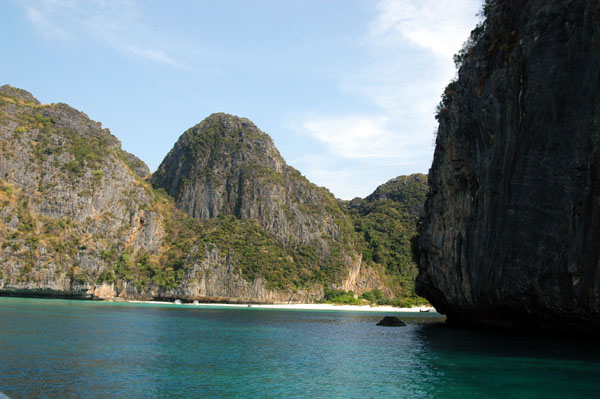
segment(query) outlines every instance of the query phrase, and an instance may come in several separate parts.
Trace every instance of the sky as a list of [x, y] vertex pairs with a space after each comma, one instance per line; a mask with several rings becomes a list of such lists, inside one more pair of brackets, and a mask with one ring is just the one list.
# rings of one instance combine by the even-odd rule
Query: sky
[[456, 74], [453, 58], [479, 20], [480, 0], [24, 0], [1, 0], [0, 5], [0, 85], [7, 84], [27, 90], [44, 103], [64, 102], [86, 113], [121, 140], [124, 149], [140, 157], [154, 171], [182, 133], [216, 111], [246, 117], [271, 136], [285, 160], [313, 182], [328, 189], [338, 198], [366, 197], [379, 185], [399, 175], [428, 172], [432, 159], [436, 126], [434, 112], [444, 87]]

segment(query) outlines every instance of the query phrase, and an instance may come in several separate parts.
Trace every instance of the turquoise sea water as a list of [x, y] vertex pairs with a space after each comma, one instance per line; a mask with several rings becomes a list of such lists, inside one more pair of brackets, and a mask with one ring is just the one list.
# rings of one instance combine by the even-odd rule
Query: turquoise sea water
[[13, 398], [186, 398], [222, 397], [227, 398], [516, 398], [600, 398], [600, 345], [592, 341], [543, 338], [453, 329], [441, 323], [435, 314], [399, 314], [409, 325], [400, 329], [374, 326], [386, 314], [286, 310], [207, 308], [187, 306], [130, 304], [38, 299], [0, 298], [0, 391]]

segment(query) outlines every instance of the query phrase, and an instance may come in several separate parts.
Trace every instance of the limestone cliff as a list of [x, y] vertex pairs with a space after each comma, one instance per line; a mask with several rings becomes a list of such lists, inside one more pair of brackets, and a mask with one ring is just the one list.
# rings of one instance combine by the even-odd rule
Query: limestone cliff
[[429, 299], [438, 310], [447, 314], [449, 321], [470, 324], [554, 330], [600, 331], [600, 12], [597, 1], [536, 0], [516, 1], [485, 1], [484, 12], [486, 19], [473, 33], [469, 44], [456, 58], [461, 64], [457, 80], [446, 88], [438, 113], [439, 127], [433, 164], [429, 176], [430, 187], [420, 241], [420, 272], [417, 282], [417, 292]]
[[[0, 267], [0, 293], [6, 295], [29, 295], [92, 298], [167, 299], [178, 298], [191, 300], [277, 302], [288, 301], [310, 301], [322, 295], [322, 286], [315, 284], [291, 292], [269, 288], [260, 274], [245, 279], [239, 265], [242, 257], [229, 247], [248, 242], [262, 249], [274, 247], [273, 256], [279, 255], [273, 239], [250, 224], [239, 226], [237, 235], [228, 228], [226, 220], [203, 226], [176, 209], [171, 198], [154, 190], [141, 177], [149, 175], [147, 166], [136, 157], [121, 150], [119, 141], [98, 123], [65, 104], [41, 105], [30, 93], [4, 85], [0, 91], [0, 233], [2, 263]], [[242, 258], [249, 263], [256, 263], [258, 256], [255, 250]], [[223, 240], [223, 231], [227, 231], [227, 239]], [[244, 235], [253, 232], [251, 239]]]
[[[376, 288], [391, 293], [382, 281], [377, 265], [363, 265], [350, 220], [327, 190], [311, 184], [294, 169], [286, 165], [268, 137], [247, 120], [221, 114], [213, 116], [184, 134], [154, 177], [157, 187], [162, 184], [175, 196], [177, 203], [165, 190], [155, 189], [144, 179], [149, 177], [148, 167], [136, 157], [123, 151], [118, 140], [98, 123], [65, 104], [40, 104], [30, 93], [6, 85], [0, 89], [0, 295], [32, 295], [88, 298], [173, 299], [239, 302], [311, 302], [322, 298], [324, 287], [353, 290], [359, 293]], [[179, 210], [176, 205], [189, 212], [194, 218]]]
[[364, 268], [356, 246], [356, 240], [350, 220], [329, 191], [311, 183], [296, 170], [285, 163], [269, 136], [247, 119], [221, 113], [212, 115], [183, 134], [152, 177], [155, 187], [164, 189], [175, 198], [177, 206], [196, 218], [204, 221], [227, 216], [242, 220], [254, 221], [278, 242], [285, 254], [274, 272], [263, 276], [275, 286], [288, 289], [318, 282], [338, 288], [350, 289], [360, 293], [369, 289], [384, 288], [375, 271]]
[[153, 196], [126, 163], [135, 159], [120, 149], [120, 142], [98, 123], [92, 121], [84, 114], [64, 104], [43, 105], [27, 92], [4, 85], [0, 90], [0, 235], [2, 260], [0, 282], [5, 290], [37, 290], [77, 296], [92, 292], [101, 273], [110, 266], [112, 253], [122, 252], [127, 248], [134, 248], [152, 253], [158, 251], [163, 239], [162, 217], [152, 208]]

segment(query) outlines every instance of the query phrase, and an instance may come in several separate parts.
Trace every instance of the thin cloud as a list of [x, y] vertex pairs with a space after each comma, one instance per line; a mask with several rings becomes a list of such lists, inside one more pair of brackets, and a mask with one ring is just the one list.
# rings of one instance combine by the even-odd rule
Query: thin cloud
[[386, 127], [386, 120], [382, 117], [374, 117], [354, 115], [349, 116], [335, 117], [320, 117], [308, 119], [302, 122], [302, 128], [314, 137], [328, 146], [330, 152], [338, 156], [354, 159], [365, 158], [378, 157], [388, 144], [392, 136]]
[[291, 159], [289, 163], [300, 169], [310, 180], [326, 187], [339, 198], [349, 200], [355, 197], [365, 197], [374, 191], [376, 187], [384, 182], [387, 178], [373, 179], [374, 168], [388, 177], [394, 177], [398, 175], [398, 168], [405, 167], [414, 169], [417, 159], [404, 159], [401, 164], [385, 165], [378, 164], [374, 159], [355, 159], [348, 163], [343, 162], [343, 159], [334, 155], [321, 153], [310, 153]]
[[432, 158], [431, 136], [436, 124], [434, 117], [435, 107], [446, 84], [455, 73], [452, 57], [460, 48], [477, 21], [476, 13], [480, 7], [480, 0], [381, 0], [376, 7], [376, 14], [363, 37], [357, 39], [357, 50], [363, 52], [367, 61], [360, 69], [350, 70], [342, 74], [338, 84], [341, 91], [361, 98], [371, 105], [370, 115], [330, 115], [324, 114], [307, 116], [301, 124], [304, 131], [324, 144], [331, 154], [341, 158], [369, 160], [373, 164], [399, 165], [398, 174], [427, 170]]
[[71, 35], [67, 33], [64, 29], [49, 22], [45, 15], [41, 13], [38, 9], [32, 7], [26, 6], [25, 8], [27, 16], [29, 20], [41, 34], [48, 38], [57, 38], [63, 40], [67, 40], [71, 38]]
[[306, 176], [310, 176], [310, 181], [319, 182], [329, 189], [336, 197], [349, 200], [356, 196], [370, 193], [368, 185], [360, 171], [360, 160], [347, 167], [340, 167], [340, 164], [335, 157], [312, 153], [313, 154], [306, 154], [291, 160], [291, 164], [299, 167]]
[[151, 28], [146, 26], [141, 22], [135, 2], [128, 0], [115, 0], [111, 1], [99, 0], [74, 1], [70, 0], [44, 0], [38, 1], [22, 0], [22, 4], [29, 20], [38, 31], [49, 39], [70, 40], [79, 40], [83, 38], [90, 38], [101, 42], [119, 52], [128, 56], [186, 70], [186, 66], [166, 51], [163, 43], [165, 39], [157, 36]]
[[409, 42], [444, 58], [451, 59], [453, 55], [466, 39], [465, 32], [469, 32], [473, 27], [473, 15], [472, 11], [480, 8], [481, 0], [425, 0], [413, 1], [383, 0], [377, 5], [378, 15], [372, 24], [367, 41], [376, 46], [396, 46]]
[[181, 68], [186, 68], [182, 64], [168, 55], [168, 54], [161, 50], [152, 49], [144, 48], [140, 48], [133, 46], [124, 46], [123, 49], [131, 54], [147, 59], [151, 61], [163, 64], [170, 65], [174, 67]]

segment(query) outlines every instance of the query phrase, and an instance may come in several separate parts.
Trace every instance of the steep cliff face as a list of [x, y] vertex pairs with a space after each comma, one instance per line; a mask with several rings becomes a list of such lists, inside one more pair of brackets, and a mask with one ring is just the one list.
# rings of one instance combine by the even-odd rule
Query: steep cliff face
[[325, 189], [312, 184], [296, 170], [286, 164], [268, 135], [260, 130], [249, 120], [222, 113], [212, 115], [183, 134], [153, 176], [154, 187], [165, 189], [175, 199], [177, 206], [196, 218], [203, 221], [230, 216], [240, 220], [254, 221], [278, 242], [285, 254], [280, 273], [262, 276], [282, 288], [296, 287], [315, 282], [360, 292], [375, 288], [384, 288], [374, 271], [363, 267], [359, 254], [355, 251], [356, 241], [350, 220], [340, 208], [332, 194]]
[[458, 80], [447, 88], [438, 114], [439, 124], [434, 161], [429, 176], [430, 188], [420, 240], [420, 272], [417, 282], [417, 292], [425, 297], [451, 321], [492, 326], [545, 328], [551, 330], [600, 330], [600, 52], [600, 16], [597, 1], [486, 1], [486, 22], [473, 33], [474, 48], [464, 51]]
[[87, 291], [92, 292], [102, 271], [112, 267], [109, 254], [121, 252], [130, 247], [153, 253], [158, 251], [162, 241], [163, 231], [161, 217], [152, 207], [152, 192], [145, 189], [144, 184], [126, 164], [137, 159], [121, 150], [119, 141], [98, 123], [92, 121], [84, 114], [64, 104], [41, 105], [30, 93], [4, 85], [0, 90], [0, 218], [0, 234], [2, 261], [0, 281], [4, 288], [15, 290], [43, 290], [83, 296]]
[[[250, 120], [225, 114], [214, 114], [184, 133], [166, 157], [153, 177], [154, 186], [163, 188], [176, 199], [177, 206], [196, 218], [204, 220], [215, 218], [220, 215], [231, 215], [241, 219], [255, 219], [281, 243], [286, 246], [318, 242], [319, 251], [327, 251], [328, 244], [320, 237], [325, 234], [337, 238], [340, 234], [341, 225], [345, 220], [332, 195], [324, 189], [311, 184], [294, 169], [286, 165], [269, 136], [260, 130]], [[323, 212], [326, 205], [332, 209], [330, 213]]]

